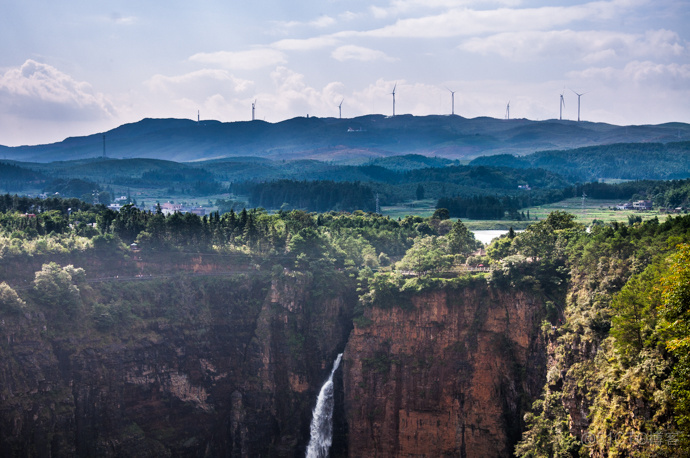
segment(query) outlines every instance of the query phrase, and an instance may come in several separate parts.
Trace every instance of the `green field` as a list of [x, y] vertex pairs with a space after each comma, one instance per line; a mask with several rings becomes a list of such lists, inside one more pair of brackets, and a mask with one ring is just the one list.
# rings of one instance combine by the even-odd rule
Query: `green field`
[[412, 215], [424, 217], [428, 217], [432, 215], [436, 209], [436, 199], [425, 199], [423, 200], [416, 200], [393, 206], [381, 206], [381, 213], [385, 216], [389, 216], [396, 219], [399, 217], [404, 218], [405, 216]]
[[[615, 206], [621, 202], [609, 200], [585, 199], [584, 206], [581, 198], [571, 198], [556, 203], [523, 209], [526, 215], [529, 210], [530, 221], [484, 220], [462, 220], [470, 230], [484, 230], [501, 229], [506, 230], [510, 227], [522, 230], [537, 219], [541, 220], [547, 217], [549, 213], [558, 210], [564, 211], [574, 214], [578, 222], [590, 226], [595, 219], [607, 223], [615, 221], [627, 223], [629, 215], [638, 216], [647, 221], [657, 216], [661, 222], [666, 218], [667, 214], [661, 214], [656, 210], [642, 212], [630, 210], [621, 211], [615, 210]], [[382, 213], [393, 218], [404, 217], [408, 215], [415, 215], [425, 217], [431, 216], [435, 210], [435, 201], [431, 199], [412, 201], [403, 205], [382, 207]]]
[[668, 215], [659, 213], [658, 210], [645, 211], [625, 210], [615, 210], [615, 206], [621, 201], [613, 200], [608, 200], [586, 199], [583, 203], [581, 198], [570, 198], [556, 203], [525, 209], [525, 212], [530, 211], [530, 216], [542, 219], [553, 211], [558, 210], [566, 211], [577, 216], [577, 221], [586, 225], [591, 225], [594, 219], [607, 223], [615, 221], [624, 222], [628, 223], [628, 216], [640, 216], [644, 222], [657, 216], [661, 222], [666, 219]]

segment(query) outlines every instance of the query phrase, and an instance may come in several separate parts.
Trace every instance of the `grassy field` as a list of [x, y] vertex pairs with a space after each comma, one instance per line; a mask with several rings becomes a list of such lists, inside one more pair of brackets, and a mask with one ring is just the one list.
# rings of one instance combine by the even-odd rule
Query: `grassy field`
[[525, 211], [529, 210], [532, 218], [536, 217], [540, 219], [547, 217], [550, 212], [557, 210], [567, 211], [577, 216], [577, 221], [586, 225], [591, 225], [594, 219], [607, 223], [615, 221], [624, 222], [628, 223], [628, 216], [640, 216], [644, 222], [657, 216], [661, 222], [666, 219], [668, 215], [659, 213], [658, 210], [645, 211], [623, 210], [615, 210], [615, 206], [621, 202], [610, 200], [586, 199], [583, 206], [582, 198], [573, 198], [551, 204], [527, 209]]
[[[534, 222], [536, 218], [540, 220], [546, 218], [549, 213], [558, 210], [564, 211], [574, 214], [578, 222], [590, 226], [595, 219], [606, 223], [616, 221], [628, 223], [628, 216], [638, 216], [645, 220], [658, 217], [661, 222], [666, 218], [667, 214], [661, 214], [656, 210], [642, 212], [630, 210], [620, 211], [614, 208], [620, 201], [607, 200], [585, 199], [584, 206], [581, 198], [572, 198], [551, 204], [523, 209], [526, 215], [529, 211], [530, 221], [474, 220], [467, 219], [462, 221], [471, 230], [484, 230], [501, 229], [506, 230], [512, 227], [516, 229], [523, 229]], [[393, 218], [403, 217], [407, 215], [416, 215], [426, 217], [431, 216], [435, 210], [435, 201], [430, 199], [412, 201], [404, 205], [382, 207], [382, 213]]]
[[394, 206], [381, 206], [381, 213], [386, 216], [397, 219], [399, 217], [403, 218], [408, 215], [412, 215], [424, 217], [428, 217], [432, 215], [436, 209], [435, 206], [437, 201], [433, 199], [426, 199], [422, 200], [417, 200]]

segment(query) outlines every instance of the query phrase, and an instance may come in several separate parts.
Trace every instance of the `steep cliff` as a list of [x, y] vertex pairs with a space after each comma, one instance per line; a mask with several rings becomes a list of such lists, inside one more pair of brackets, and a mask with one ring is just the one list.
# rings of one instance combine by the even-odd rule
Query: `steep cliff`
[[77, 284], [81, 303], [71, 313], [41, 304], [31, 291], [22, 293], [30, 304], [22, 313], [3, 314], [0, 329], [0, 456], [300, 456], [306, 446], [312, 405], [334, 356], [343, 349], [351, 327], [351, 313], [356, 297], [346, 276], [331, 278], [329, 290], [314, 285], [320, 280], [313, 275], [288, 272], [227, 278], [197, 277], [129, 283]]
[[346, 412], [349, 431], [349, 449], [351, 456], [385, 457], [508, 456], [520, 435], [523, 415], [530, 402], [539, 392], [544, 380], [544, 343], [540, 337], [539, 325], [543, 317], [542, 301], [529, 292], [490, 288], [482, 278], [467, 282], [461, 287], [432, 288], [407, 296], [408, 304], [366, 308], [363, 319], [358, 320], [347, 345], [344, 357], [344, 383]]

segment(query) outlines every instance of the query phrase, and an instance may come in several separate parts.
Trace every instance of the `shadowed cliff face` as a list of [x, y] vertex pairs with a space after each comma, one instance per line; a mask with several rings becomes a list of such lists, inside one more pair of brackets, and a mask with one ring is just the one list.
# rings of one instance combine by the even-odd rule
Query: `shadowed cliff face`
[[[312, 405], [333, 358], [344, 346], [351, 327], [351, 311], [356, 297], [335, 285], [327, 296], [314, 297], [312, 276], [290, 273], [277, 278], [260, 277], [228, 279], [200, 279], [142, 283], [126, 292], [127, 285], [116, 285], [118, 289], [81, 287], [85, 305], [80, 315], [64, 322], [55, 322], [50, 309], [5, 317], [0, 322], [0, 456], [299, 456], [306, 446]], [[119, 317], [123, 322], [105, 331], [94, 326], [88, 311], [88, 302], [107, 302], [109, 295], [117, 295], [124, 310], [130, 300], [143, 305], [135, 318]]]
[[406, 310], [394, 307], [389, 309], [371, 308], [366, 311], [368, 326], [356, 326], [348, 342], [344, 358], [344, 383], [346, 412], [349, 429], [349, 449], [351, 456], [387, 457], [492, 456], [508, 456], [519, 438], [523, 414], [543, 383], [543, 344], [538, 336], [542, 304], [529, 294], [516, 291], [495, 291], [482, 282], [461, 290], [443, 290], [418, 294], [412, 298], [414, 307]]
[[[3, 316], [0, 325], [0, 456], [303, 456], [309, 437], [309, 424], [316, 397], [337, 353], [347, 346], [342, 368], [335, 373], [334, 435], [331, 456], [506, 456], [520, 435], [522, 412], [543, 386], [544, 351], [538, 333], [542, 304], [526, 292], [491, 290], [483, 279], [464, 287], [429, 290], [412, 296], [413, 308], [367, 308], [361, 327], [352, 328], [352, 312], [357, 299], [354, 280], [339, 272], [330, 277], [284, 271], [280, 274], [215, 278], [198, 277], [111, 284], [80, 285], [81, 305], [72, 317], [43, 305], [20, 314]], [[105, 310], [111, 321], [102, 318]]]

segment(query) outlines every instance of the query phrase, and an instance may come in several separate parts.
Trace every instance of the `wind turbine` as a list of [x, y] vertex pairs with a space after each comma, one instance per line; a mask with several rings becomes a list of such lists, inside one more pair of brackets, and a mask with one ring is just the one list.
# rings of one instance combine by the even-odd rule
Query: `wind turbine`
[[577, 95], [578, 99], [578, 122], [580, 122], [580, 98], [581, 96], [586, 94], [588, 92], [582, 93], [578, 93], [571, 89], [571, 91], [575, 93]]
[[560, 106], [559, 104], [560, 109], [559, 120], [562, 120], [562, 110], [565, 106], [564, 98], [564, 94], [562, 92], [560, 95]]
[[506, 110], [505, 119], [510, 119], [510, 100], [507, 105]]
[[344, 99], [340, 102], [339, 107], [339, 119], [342, 119], [342, 105], [344, 101]]
[[256, 99], [252, 104], [252, 121], [256, 120], [255, 119], [255, 115]]
[[456, 91], [452, 91], [452, 90], [446, 87], [447, 91], [448, 89], [451, 94], [452, 98], [452, 113], [450, 114], [454, 115], [454, 95]]
[[393, 97], [393, 118], [395, 115], [395, 90], [397, 86], [397, 83], [395, 83], [392, 93], [391, 93]]

